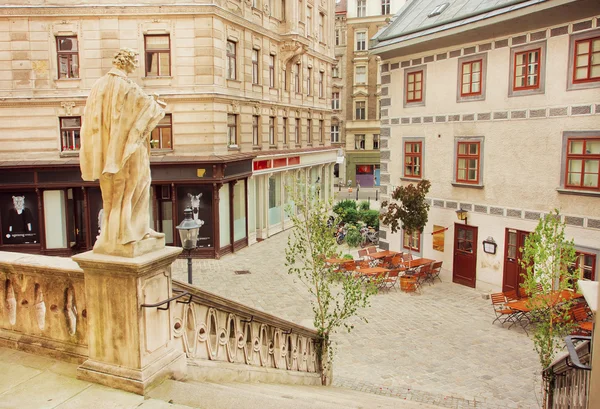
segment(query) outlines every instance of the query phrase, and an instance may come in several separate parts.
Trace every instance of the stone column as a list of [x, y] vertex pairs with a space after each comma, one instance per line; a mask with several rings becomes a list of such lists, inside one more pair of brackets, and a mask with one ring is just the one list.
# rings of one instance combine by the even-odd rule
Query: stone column
[[157, 303], [172, 297], [171, 265], [180, 253], [182, 248], [163, 247], [136, 257], [128, 258], [88, 252], [72, 257], [84, 271], [88, 326], [89, 358], [78, 368], [77, 377], [81, 379], [140, 394], [144, 394], [149, 387], [169, 376], [180, 378], [186, 373], [186, 359], [184, 353], [173, 348], [172, 326], [173, 320], [171, 309], [164, 311], [157, 308], [145, 308], [140, 305]]

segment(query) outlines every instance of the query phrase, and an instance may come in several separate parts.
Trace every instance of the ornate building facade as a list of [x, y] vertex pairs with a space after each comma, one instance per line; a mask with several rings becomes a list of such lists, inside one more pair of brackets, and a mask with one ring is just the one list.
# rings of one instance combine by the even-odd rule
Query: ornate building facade
[[[284, 187], [300, 177], [319, 187], [322, 196], [330, 197], [336, 152], [327, 134], [331, 124], [331, 71], [333, 64], [333, 0], [311, 0], [283, 1], [249, 0], [171, 2], [139, 1], [134, 7], [63, 1], [59, 6], [47, 1], [33, 3], [14, 0], [0, 7], [0, 114], [6, 125], [0, 137], [0, 212], [0, 249], [66, 255], [92, 248], [98, 233], [101, 202], [98, 184], [81, 181], [79, 169], [79, 136], [87, 94], [94, 82], [111, 68], [112, 55], [123, 46], [140, 51], [140, 66], [130, 77], [148, 93], [157, 93], [167, 104], [167, 114], [151, 135], [152, 204], [153, 228], [166, 234], [168, 244], [179, 245], [175, 227], [182, 219], [184, 207], [193, 207], [195, 219], [203, 220], [196, 257], [217, 257], [273, 235], [290, 225], [284, 208], [290, 201]], [[28, 217], [16, 224], [10, 216], [18, 206], [26, 208]]]

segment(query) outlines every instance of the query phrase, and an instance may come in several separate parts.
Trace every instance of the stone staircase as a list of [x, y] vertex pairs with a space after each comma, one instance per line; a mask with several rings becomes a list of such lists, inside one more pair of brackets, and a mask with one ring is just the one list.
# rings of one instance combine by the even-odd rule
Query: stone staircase
[[440, 407], [422, 403], [408, 401], [398, 398], [355, 391], [337, 387], [303, 386], [257, 383], [214, 383], [191, 381], [180, 381], [166, 380], [160, 385], [149, 391], [148, 396], [154, 400], [168, 402], [181, 406], [173, 406], [173, 409], [196, 408], [209, 409], [280, 409], [284, 408], [305, 409], [365, 409], [388, 408], [411, 409], [440, 409]]

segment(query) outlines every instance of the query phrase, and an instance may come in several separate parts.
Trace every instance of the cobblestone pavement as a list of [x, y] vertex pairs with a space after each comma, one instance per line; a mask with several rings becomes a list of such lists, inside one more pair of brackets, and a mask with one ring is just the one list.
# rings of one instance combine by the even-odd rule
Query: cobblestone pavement
[[[336, 333], [337, 355], [334, 365], [334, 384], [343, 387], [451, 408], [516, 409], [539, 408], [539, 364], [532, 342], [520, 328], [502, 328], [498, 323], [491, 325], [494, 317], [490, 302], [476, 290], [451, 283], [449, 275], [442, 273], [443, 282], [424, 287], [420, 294], [409, 294], [399, 291], [378, 294], [372, 298], [372, 306], [364, 313], [369, 323], [357, 322], [353, 333]], [[296, 278], [286, 273], [284, 252], [289, 232], [283, 232], [267, 240], [217, 260], [193, 260], [194, 283], [204, 289], [305, 326], [313, 327], [308, 293]], [[174, 278], [183, 281], [187, 280], [186, 260], [178, 260], [174, 266]], [[235, 270], [249, 270], [251, 274], [235, 275]]]

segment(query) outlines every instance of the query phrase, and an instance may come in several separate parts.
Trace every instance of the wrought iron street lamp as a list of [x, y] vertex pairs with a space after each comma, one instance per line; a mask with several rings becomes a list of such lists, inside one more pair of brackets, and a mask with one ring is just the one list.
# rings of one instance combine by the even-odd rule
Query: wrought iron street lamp
[[179, 232], [180, 237], [183, 249], [188, 251], [188, 283], [192, 285], [192, 264], [191, 251], [195, 249], [197, 246], [198, 235], [199, 229], [203, 223], [199, 224], [192, 218], [192, 209], [188, 207], [184, 211], [184, 220], [176, 227]]

